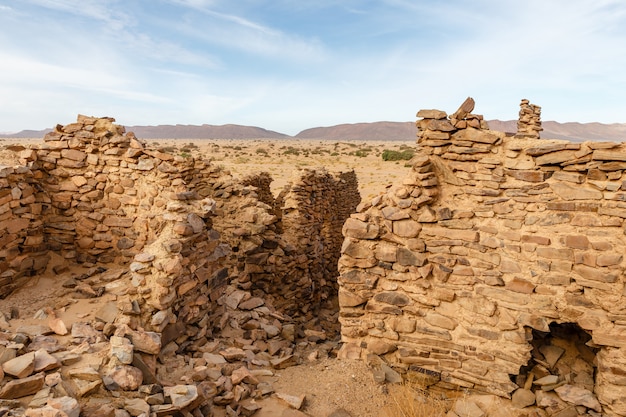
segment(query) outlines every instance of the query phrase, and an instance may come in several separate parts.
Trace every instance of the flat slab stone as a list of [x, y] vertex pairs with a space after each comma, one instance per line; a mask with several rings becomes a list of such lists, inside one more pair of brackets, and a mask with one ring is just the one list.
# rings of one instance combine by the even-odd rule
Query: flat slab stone
[[564, 349], [557, 346], [549, 345], [544, 345], [539, 348], [539, 350], [543, 355], [550, 368], [554, 368], [556, 364], [565, 351]]
[[486, 415], [484, 411], [475, 403], [467, 399], [458, 399], [455, 403], [453, 410], [458, 416], [477, 417], [485, 417]]
[[298, 410], [301, 408], [305, 400], [305, 395], [303, 394], [298, 396], [286, 394], [287, 393], [275, 393], [276, 396], [280, 399], [286, 403], [292, 408]]
[[45, 376], [43, 372], [26, 378], [12, 380], [5, 384], [0, 391], [0, 399], [14, 399], [23, 397], [34, 394], [40, 390], [44, 386]]
[[563, 401], [575, 405], [581, 405], [592, 409], [597, 412], [602, 412], [602, 407], [594, 394], [589, 390], [573, 385], [566, 384], [558, 387], [554, 390]]
[[4, 363], [2, 366], [4, 373], [12, 376], [18, 378], [23, 378], [27, 377], [33, 373], [35, 368], [35, 353], [31, 352], [23, 355], [18, 356]]

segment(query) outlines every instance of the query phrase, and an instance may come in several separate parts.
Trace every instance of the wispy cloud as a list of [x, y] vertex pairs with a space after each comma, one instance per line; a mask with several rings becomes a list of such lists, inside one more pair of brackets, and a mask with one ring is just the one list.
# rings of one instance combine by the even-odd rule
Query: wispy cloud
[[179, 33], [186, 35], [203, 42], [207, 45], [221, 45], [256, 55], [263, 55], [281, 59], [292, 59], [308, 61], [318, 61], [324, 59], [327, 55], [324, 47], [318, 38], [306, 38], [296, 33], [290, 33], [237, 14], [220, 12], [213, 7], [216, 2], [196, 0], [170, 0], [171, 2], [189, 7], [201, 13], [204, 17], [187, 15], [184, 20], [173, 25]]

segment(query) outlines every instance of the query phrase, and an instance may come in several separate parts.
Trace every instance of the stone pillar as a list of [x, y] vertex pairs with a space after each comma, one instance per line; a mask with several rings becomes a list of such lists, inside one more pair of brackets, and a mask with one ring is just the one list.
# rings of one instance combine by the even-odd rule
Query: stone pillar
[[519, 119], [517, 125], [518, 130], [515, 137], [520, 138], [529, 138], [540, 139], [540, 133], [538, 133], [544, 129], [541, 126], [541, 107], [530, 103], [528, 99], [522, 99], [520, 105]]

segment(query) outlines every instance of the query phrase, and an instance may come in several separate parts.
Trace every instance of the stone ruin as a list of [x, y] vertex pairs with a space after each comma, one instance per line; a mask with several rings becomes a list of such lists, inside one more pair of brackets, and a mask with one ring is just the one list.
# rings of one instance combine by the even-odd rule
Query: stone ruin
[[439, 110], [421, 110], [418, 114], [418, 149], [410, 175], [385, 193], [361, 204], [344, 225], [345, 239], [339, 264], [339, 296], [342, 339], [341, 358], [369, 358], [375, 354], [399, 369], [421, 373], [431, 387], [468, 389], [511, 398], [519, 408], [536, 404], [548, 415], [626, 416], [626, 296], [624, 262], [626, 203], [626, 144], [599, 142], [570, 143], [565, 141], [512, 137], [488, 129], [478, 115], [472, 115], [473, 100], [468, 99], [452, 117]]
[[543, 129], [541, 125], [541, 107], [534, 104], [530, 104], [529, 100], [525, 99], [522, 99], [520, 105], [519, 119], [517, 125], [517, 132], [515, 137], [520, 138], [525, 138], [540, 139], [540, 133]]
[[[61, 278], [71, 263], [87, 270], [69, 280], [68, 287], [90, 298], [113, 293], [116, 299], [104, 306], [93, 322], [77, 322], [68, 330], [51, 308], [37, 314], [49, 320], [47, 325], [10, 332], [3, 315], [0, 326], [0, 360], [5, 378], [0, 390], [0, 402], [35, 394], [26, 415], [33, 416], [55, 415], [50, 408], [63, 409], [66, 415], [89, 415], [112, 416], [123, 409], [132, 415], [213, 415], [216, 406], [231, 415], [252, 415], [258, 408], [254, 401], [272, 392], [271, 387], [259, 383], [259, 375], [299, 363], [305, 355], [327, 356], [332, 347], [322, 342], [338, 337], [338, 265], [344, 222], [360, 202], [355, 172], [330, 173], [323, 169], [304, 169], [275, 199], [270, 190], [271, 178], [266, 172], [238, 180], [207, 160], [177, 156], [149, 148], [112, 119], [79, 116], [76, 123], [57, 126], [37, 148], [20, 151], [21, 167], [3, 167], [0, 173], [0, 280], [0, 296], [5, 297], [45, 271], [53, 254], [66, 260], [53, 268]], [[72, 335], [70, 346], [59, 344], [55, 336]], [[89, 360], [91, 366], [71, 367]]]
[[[273, 392], [259, 377], [300, 362], [305, 355], [326, 356], [334, 345], [323, 344], [342, 328], [340, 358], [358, 358], [417, 374], [432, 389], [464, 389], [511, 398], [518, 408], [536, 403], [543, 415], [626, 416], [626, 324], [623, 251], [626, 210], [626, 148], [622, 143], [540, 140], [491, 131], [469, 98], [451, 117], [438, 109], [418, 112], [418, 152], [408, 178], [370, 201], [360, 203], [354, 172], [331, 174], [322, 169], [302, 171], [277, 198], [270, 191], [271, 177], [263, 173], [238, 180], [206, 160], [176, 156], [149, 148], [109, 118], [79, 117], [77, 123], [57, 127], [38, 148], [21, 151], [21, 165], [0, 170], [0, 291], [4, 297], [45, 270], [53, 254], [85, 269], [69, 286], [94, 298], [105, 292], [116, 295], [90, 322], [77, 322], [68, 330], [47, 309], [47, 330], [0, 331], [0, 361], [4, 375], [0, 397], [4, 401], [35, 394], [24, 415], [97, 415], [195, 415], [253, 415], [258, 408], [254, 401]], [[57, 343], [63, 335], [71, 336], [69, 346]], [[67, 267], [54, 266], [61, 278]], [[2, 316], [0, 328], [8, 329]]]

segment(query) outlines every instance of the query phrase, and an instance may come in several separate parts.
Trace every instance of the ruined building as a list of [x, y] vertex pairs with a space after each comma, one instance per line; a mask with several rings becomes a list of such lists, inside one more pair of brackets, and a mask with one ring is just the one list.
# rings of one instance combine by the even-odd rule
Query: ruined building
[[[142, 410], [164, 416], [179, 412], [212, 415], [212, 407], [227, 407], [250, 416], [257, 408], [253, 400], [271, 392], [255, 388], [259, 381], [249, 372], [265, 367], [278, 369], [298, 363], [297, 342], [315, 343], [338, 335], [337, 270], [344, 221], [360, 202], [355, 172], [330, 173], [323, 169], [304, 169], [295, 175], [290, 185], [275, 199], [269, 189], [271, 178], [264, 173], [238, 180], [207, 160], [150, 149], [111, 118], [78, 117], [78, 122], [56, 127], [38, 147], [20, 152], [22, 167], [3, 167], [0, 173], [0, 296], [6, 296], [45, 270], [53, 253], [62, 257], [66, 263], [54, 266], [60, 275], [72, 264], [89, 268], [79, 279], [78, 289], [93, 298], [109, 291], [117, 296], [92, 322], [76, 323], [71, 327], [72, 344], [62, 347], [48, 333], [18, 336], [1, 332], [0, 355], [7, 376], [0, 388], [0, 399], [14, 399], [34, 394], [46, 404], [46, 398], [60, 398], [73, 405], [79, 398], [84, 415], [107, 415], [116, 408]], [[96, 357], [98, 365], [86, 372], [63, 369], [64, 380], [44, 387], [45, 370], [55, 370], [80, 346], [81, 357]], [[50, 363], [47, 369], [28, 365], [43, 337], [50, 349], [42, 354]], [[61, 337], [69, 332], [64, 326], [50, 320], [52, 330]], [[162, 391], [135, 393], [147, 384]], [[147, 396], [166, 393], [148, 405]], [[48, 311], [48, 319], [53, 321], [55, 312]], [[136, 394], [119, 397], [126, 390]]]
[[[357, 358], [372, 354], [380, 355], [396, 366], [424, 373], [436, 387], [462, 387], [516, 399], [530, 398], [529, 404], [576, 392], [586, 399], [576, 404], [612, 416], [626, 416], [626, 317], [624, 263], [626, 204], [626, 144], [599, 142], [580, 143], [512, 137], [487, 129], [480, 116], [471, 114], [473, 102], [470, 98], [454, 116], [438, 110], [421, 110], [418, 114], [418, 150], [410, 176], [384, 194], [363, 203], [344, 225], [345, 239], [339, 264], [339, 298], [343, 356]], [[468, 123], [458, 123], [460, 111]]]
[[[254, 415], [255, 400], [271, 393], [255, 376], [299, 363], [303, 348], [333, 337], [341, 324], [341, 358], [380, 358], [397, 370], [418, 372], [429, 386], [485, 392], [511, 398], [520, 406], [536, 404], [554, 416], [564, 402], [589, 415], [626, 416], [626, 312], [624, 308], [624, 220], [626, 216], [626, 146], [620, 143], [539, 140], [539, 109], [523, 100], [517, 136], [489, 130], [482, 116], [473, 113], [474, 101], [468, 98], [452, 116], [438, 109], [418, 112], [418, 151], [408, 177], [370, 201], [359, 202], [355, 172], [329, 173], [322, 169], [301, 171], [280, 195], [273, 197], [267, 173], [238, 180], [208, 161], [152, 150], [109, 118], [79, 117], [76, 123], [56, 127], [38, 148], [21, 151], [21, 167], [3, 167], [0, 172], [0, 295], [5, 296], [48, 268], [52, 253], [88, 269], [77, 286], [96, 295], [105, 290], [117, 296], [92, 322], [72, 325], [70, 346], [55, 346], [55, 336], [0, 333], [0, 351], [4, 374], [0, 399], [14, 399], [29, 395], [75, 405], [74, 412], [111, 416], [117, 408], [135, 413], [211, 415], [218, 406], [232, 415]], [[93, 368], [63, 369], [63, 381], [50, 378], [51, 370], [70, 366], [78, 358], [98, 359]], [[32, 405], [31, 416], [47, 408], [54, 407], [45, 401]], [[50, 327], [57, 336], [67, 335], [68, 330], [56, 325]], [[45, 357], [51, 363], [35, 367], [35, 357]], [[54, 358], [40, 353], [42, 344], [53, 350]], [[18, 367], [32, 359], [33, 367]]]

